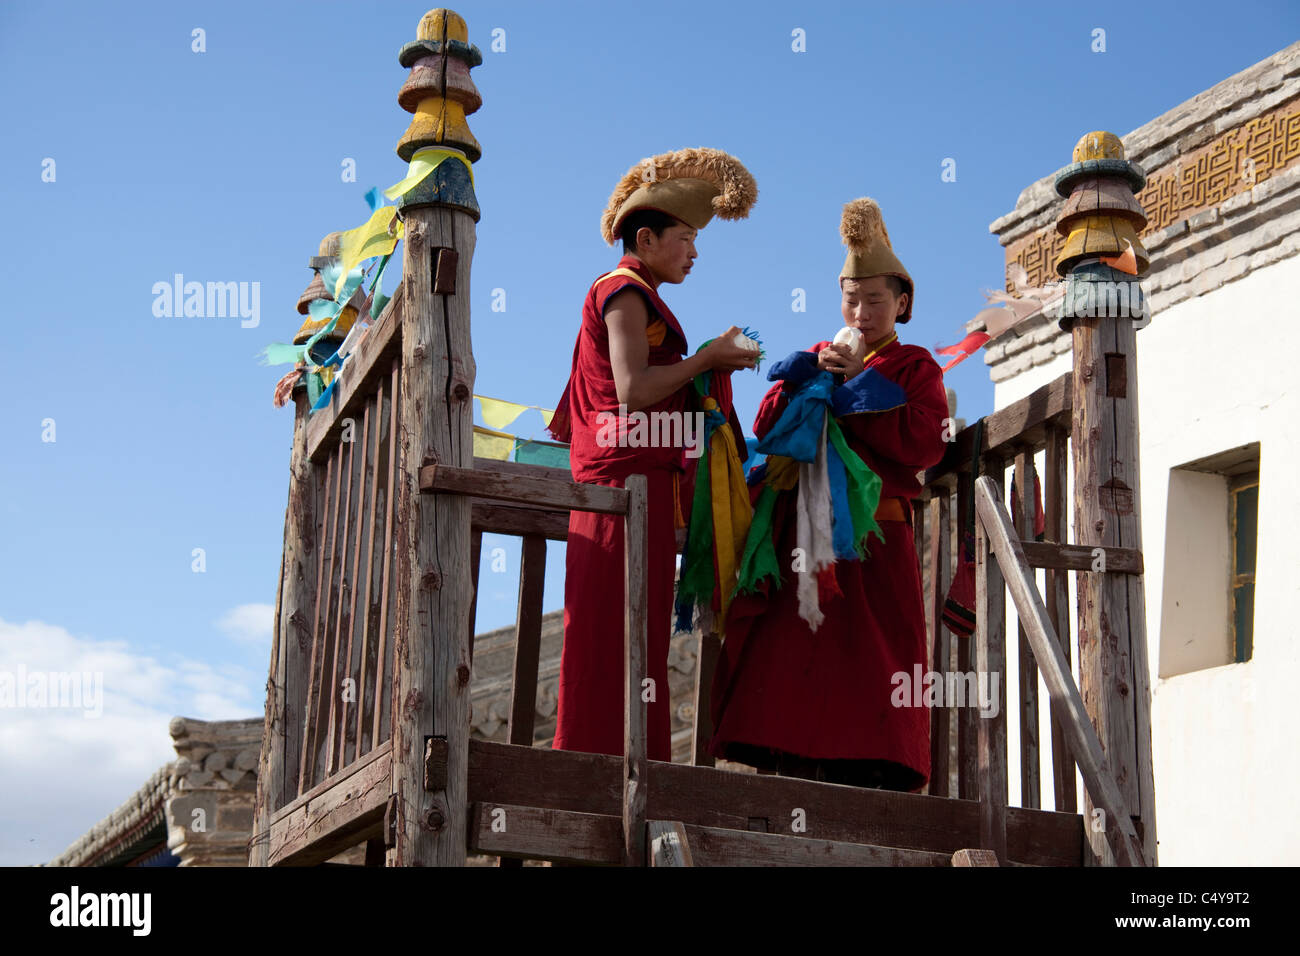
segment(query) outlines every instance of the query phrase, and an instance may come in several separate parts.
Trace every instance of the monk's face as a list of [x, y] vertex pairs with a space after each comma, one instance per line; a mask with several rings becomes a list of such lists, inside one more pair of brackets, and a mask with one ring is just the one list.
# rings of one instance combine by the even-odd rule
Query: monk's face
[[657, 236], [648, 228], [642, 228], [638, 233], [637, 255], [650, 269], [659, 282], [677, 284], [682, 282], [689, 273], [698, 254], [694, 242], [697, 235], [697, 230], [683, 223], [668, 227], [661, 235]]
[[894, 330], [897, 318], [907, 310], [907, 293], [895, 295], [889, 287], [885, 276], [875, 276], [867, 279], [841, 279], [842, 301], [842, 316], [846, 325], [860, 330], [866, 342], [872, 344], [890, 335]]

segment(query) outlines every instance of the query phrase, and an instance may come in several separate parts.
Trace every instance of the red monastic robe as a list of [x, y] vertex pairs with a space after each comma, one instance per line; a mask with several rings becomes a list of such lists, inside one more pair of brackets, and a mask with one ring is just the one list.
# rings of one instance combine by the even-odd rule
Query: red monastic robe
[[[619, 403], [610, 361], [608, 330], [604, 320], [604, 306], [614, 294], [629, 285], [645, 294], [651, 317], [648, 365], [679, 363], [689, 347], [679, 322], [654, 289], [652, 272], [634, 256], [623, 256], [617, 268], [631, 270], [644, 278], [649, 290], [629, 277], [617, 276], [594, 283], [586, 298], [569, 381], [549, 428], [557, 440], [569, 442], [572, 473], [576, 481], [622, 487], [630, 474], [645, 474], [648, 486], [648, 626], [646, 676], [654, 681], [655, 699], [648, 703], [647, 751], [650, 759], [670, 761], [670, 698], [667, 667], [676, 564], [676, 532], [689, 508], [691, 487], [687, 470], [695, 465], [681, 447], [602, 447], [597, 440], [600, 411], [617, 412]], [[624, 517], [571, 511], [566, 556], [564, 635], [554, 749], [610, 754], [624, 753]], [[642, 412], [694, 412], [690, 383]], [[728, 375], [714, 375], [712, 393], [734, 424]]]
[[[870, 538], [868, 559], [836, 562], [832, 567], [841, 596], [824, 595], [819, 603], [826, 619], [815, 633], [800, 616], [789, 557], [796, 546], [795, 489], [779, 493], [772, 517], [777, 555], [784, 565], [781, 589], [734, 599], [710, 697], [715, 734], [709, 745], [714, 756], [744, 760], [745, 746], [767, 748], [812, 759], [887, 760], [911, 769], [916, 790], [929, 778], [929, 708], [890, 704], [898, 685], [890, 678], [901, 672], [912, 682], [915, 664], [928, 671], [921, 581], [910, 520], [878, 520], [886, 541]], [[884, 412], [850, 414], [838, 419], [848, 444], [882, 478], [882, 504], [889, 496], [903, 499], [905, 517], [911, 518], [910, 500], [922, 490], [915, 473], [940, 462], [944, 452], [943, 423], [949, 414], [940, 368], [924, 348], [893, 342], [866, 363], [906, 391], [906, 405]], [[763, 437], [787, 406], [787, 397], [779, 381], [765, 396], [755, 421], [755, 435]], [[817, 352], [830, 343], [821, 342], [808, 351]]]

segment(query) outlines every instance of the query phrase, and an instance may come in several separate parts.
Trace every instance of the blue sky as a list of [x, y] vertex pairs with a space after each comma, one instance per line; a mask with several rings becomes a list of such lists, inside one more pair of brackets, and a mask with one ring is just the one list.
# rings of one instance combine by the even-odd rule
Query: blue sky
[[[0, 864], [44, 861], [118, 804], [171, 755], [165, 722], [176, 714], [212, 719], [260, 715], [282, 538], [293, 412], [271, 407], [271, 388], [285, 369], [260, 366], [254, 356], [269, 342], [288, 341], [302, 320], [293, 310], [321, 236], [366, 220], [365, 190], [398, 182], [406, 168], [392, 150], [410, 119], [395, 102], [406, 75], [396, 57], [427, 7], [402, 3], [0, 3], [3, 250], [11, 271], [5, 342], [6, 411], [0, 417], [0, 670], [107, 667], [105, 715], [97, 724], [51, 711], [0, 711], [0, 778], [33, 781], [0, 797]], [[1003, 275], [1003, 251], [987, 229], [1030, 183], [1067, 163], [1075, 140], [1093, 128], [1124, 134], [1291, 42], [1300, 24], [1295, 3], [1198, 3], [1083, 5], [972, 3], [459, 3], [485, 64], [472, 72], [485, 104], [468, 122], [484, 149], [475, 173], [481, 209], [471, 295], [479, 394], [552, 408], [564, 385], [586, 287], [619, 258], [599, 237], [599, 217], [615, 181], [641, 157], [686, 146], [717, 146], [739, 156], [758, 180], [759, 200], [749, 221], [711, 224], [700, 236], [696, 271], [666, 294], [694, 346], [734, 323], [759, 330], [771, 356], [806, 347], [838, 329], [839, 213], [842, 203], [865, 194], [880, 202], [895, 249], [917, 282], [915, 317], [900, 335], [925, 347], [953, 343]], [[152, 285], [179, 272], [188, 280], [259, 283], [260, 319], [154, 317]], [[484, 569], [478, 618], [482, 630], [514, 622], [518, 547], [489, 539], [509, 551], [506, 574]], [[973, 358], [948, 376], [968, 420], [992, 410], [986, 366]], [[767, 382], [752, 373], [733, 380], [742, 420], [750, 421]], [[546, 609], [562, 606], [563, 547], [551, 544]], [[541, 438], [541, 418], [529, 411], [512, 430]], [[791, 312], [793, 289], [806, 289], [807, 312]], [[489, 309], [495, 288], [506, 290], [506, 312]], [[1106, 52], [1092, 52], [1093, 29], [1105, 29]], [[191, 50], [193, 29], [205, 30], [206, 52]], [[357, 182], [342, 181], [344, 160], [356, 160]], [[193, 549], [205, 550], [206, 571], [192, 571]], [[793, 30], [805, 31], [806, 52], [792, 51]], [[940, 179], [947, 158], [956, 161], [956, 182]], [[55, 182], [41, 181], [44, 160], [55, 160]], [[504, 51], [492, 52], [493, 29], [504, 30]]]

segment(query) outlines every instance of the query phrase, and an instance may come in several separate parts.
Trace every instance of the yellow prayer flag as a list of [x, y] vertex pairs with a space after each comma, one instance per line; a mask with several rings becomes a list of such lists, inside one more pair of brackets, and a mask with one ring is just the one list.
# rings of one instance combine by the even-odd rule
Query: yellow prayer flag
[[478, 395], [483, 419], [487, 426], [496, 429], [506, 428], [531, 406], [504, 401]]
[[496, 460], [509, 461], [514, 448], [515, 436], [485, 429], [478, 426], [473, 426], [473, 456]]
[[393, 229], [392, 222], [397, 210], [397, 206], [381, 206], [374, 211], [368, 221], [361, 226], [343, 233], [340, 238], [340, 251], [341, 269], [334, 292], [336, 297], [342, 292], [348, 273], [365, 259], [392, 253], [397, 242], [404, 234], [404, 224], [399, 221]]

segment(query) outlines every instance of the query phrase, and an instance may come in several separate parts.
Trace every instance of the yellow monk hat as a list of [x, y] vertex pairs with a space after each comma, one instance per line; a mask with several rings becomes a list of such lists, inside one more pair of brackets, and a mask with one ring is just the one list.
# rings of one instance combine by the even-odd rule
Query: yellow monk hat
[[841, 236], [849, 251], [839, 278], [863, 279], [881, 275], [891, 275], [901, 280], [908, 295], [907, 309], [896, 321], [903, 323], [910, 321], [914, 300], [914, 282], [894, 253], [879, 206], [872, 198], [858, 198], [843, 206], [840, 230]]
[[708, 148], [687, 148], [644, 159], [629, 170], [614, 189], [601, 220], [602, 236], [608, 244], [615, 245], [626, 216], [638, 210], [654, 209], [672, 216], [698, 230], [704, 228], [715, 215], [724, 220], [746, 219], [758, 195], [754, 178], [736, 158], [720, 150]]

